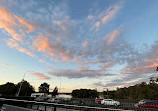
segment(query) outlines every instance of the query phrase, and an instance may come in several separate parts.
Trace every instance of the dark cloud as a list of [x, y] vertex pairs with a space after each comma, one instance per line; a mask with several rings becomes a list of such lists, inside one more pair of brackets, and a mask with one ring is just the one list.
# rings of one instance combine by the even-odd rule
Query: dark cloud
[[155, 73], [153, 74], [141, 74], [143, 75], [137, 74], [125, 74], [121, 76], [120, 76], [116, 79], [109, 81], [108, 81], [104, 83], [100, 81], [101, 82], [96, 82], [91, 85], [95, 87], [100, 87], [105, 88], [103, 87], [108, 88], [113, 88], [122, 87], [126, 87], [138, 84], [142, 82], [149, 82], [150, 77], [154, 77], [156, 76]]
[[97, 78], [109, 76], [113, 76], [115, 74], [106, 74], [99, 72], [96, 70], [83, 69], [75, 70], [71, 69], [73, 70], [62, 70], [58, 71], [60, 70], [56, 71], [46, 71], [46, 73], [47, 73], [54, 76], [58, 76], [65, 77], [70, 79], [75, 78]]

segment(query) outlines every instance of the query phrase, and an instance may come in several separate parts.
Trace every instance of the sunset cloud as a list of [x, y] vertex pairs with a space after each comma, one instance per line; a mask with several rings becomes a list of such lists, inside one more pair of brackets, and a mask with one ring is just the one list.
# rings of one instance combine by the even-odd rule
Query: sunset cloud
[[37, 51], [43, 51], [47, 50], [50, 46], [49, 43], [49, 39], [47, 37], [43, 36], [37, 36], [34, 42], [33, 47], [36, 48]]
[[94, 26], [97, 28], [98, 28], [102, 25], [103, 25], [107, 23], [113, 18], [114, 18], [114, 17], [120, 9], [120, 6], [118, 4], [114, 4], [116, 5], [111, 6], [105, 11], [101, 13], [100, 12], [99, 19], [99, 20], [95, 22]]
[[49, 63], [42, 59], [40, 59], [39, 62], [43, 63], [49, 66], [53, 65]]
[[158, 67], [158, 50], [157, 52], [158, 48], [158, 43], [156, 40], [155, 43], [151, 46], [150, 51], [149, 49], [146, 53], [138, 54], [137, 57], [138, 58], [136, 58], [131, 61], [129, 61], [127, 65], [122, 69], [121, 73], [124, 74], [142, 74], [153, 73], [155, 72], [157, 67]]
[[68, 49], [65, 48], [67, 47], [61, 46], [63, 45], [57, 42], [57, 41], [55, 42], [49, 38], [48, 38], [44, 36], [36, 36], [36, 39], [34, 40], [33, 47], [35, 50], [46, 53], [47, 54], [52, 57], [56, 57], [58, 58], [60, 57], [64, 60], [70, 59], [71, 58], [71, 54], [69, 53]]
[[0, 63], [0, 66], [8, 67], [13, 69], [14, 68], [16, 67], [9, 64], [4, 63]]
[[26, 20], [17, 16], [6, 9], [2, 7], [0, 7], [0, 28], [1, 28], [7, 31], [15, 40], [22, 41], [24, 36], [25, 31], [26, 32], [28, 33], [34, 30], [35, 30], [35, 26], [30, 23]]
[[45, 80], [50, 79], [50, 77], [44, 74], [37, 72], [34, 72], [30, 73], [30, 74], [37, 77], [41, 80]]
[[105, 69], [110, 68], [116, 64], [118, 63], [115, 61], [111, 61], [107, 63], [105, 63], [105, 64], [100, 66], [101, 70], [107, 70]]
[[119, 36], [120, 35], [120, 31], [118, 30], [113, 30], [107, 37], [107, 44], [109, 45], [113, 43]]
[[106, 13], [101, 20], [102, 22], [102, 24], [104, 24], [108, 22], [109, 20], [113, 18], [120, 8], [118, 5], [115, 5], [111, 7], [106, 11]]
[[20, 46], [16, 40], [12, 39], [7, 39], [9, 40], [6, 40], [8, 46], [11, 46], [9, 47], [14, 48], [21, 52], [22, 52], [30, 56], [35, 57], [37, 56], [34, 54], [35, 53], [27, 49]]

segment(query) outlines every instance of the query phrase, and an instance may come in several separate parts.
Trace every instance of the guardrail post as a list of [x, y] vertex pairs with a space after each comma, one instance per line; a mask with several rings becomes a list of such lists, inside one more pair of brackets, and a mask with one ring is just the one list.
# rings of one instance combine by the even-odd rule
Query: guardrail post
[[54, 105], [54, 111], [58, 111], [56, 109], [56, 105]]
[[37, 111], [39, 109], [39, 105], [37, 105]]
[[32, 110], [32, 106], [33, 106], [31, 103], [30, 107]]
[[46, 111], [47, 107], [45, 103], [45, 111]]

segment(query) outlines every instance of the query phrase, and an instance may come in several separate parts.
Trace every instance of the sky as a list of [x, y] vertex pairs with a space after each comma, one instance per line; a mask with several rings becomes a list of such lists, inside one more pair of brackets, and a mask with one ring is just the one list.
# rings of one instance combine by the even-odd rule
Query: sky
[[137, 84], [143, 81], [148, 82], [150, 77], [157, 77], [156, 67], [158, 67], [158, 0], [26, 0], [0, 0], [0, 84], [3, 84], [7, 82], [12, 82], [16, 84], [22, 80], [24, 75], [25, 75], [24, 79], [34, 86], [37, 92], [39, 85], [45, 82], [50, 84], [50, 91], [57, 85], [61, 92], [70, 92], [75, 89], [97, 89], [99, 92], [107, 89], [112, 90], [117, 88], [126, 87]]

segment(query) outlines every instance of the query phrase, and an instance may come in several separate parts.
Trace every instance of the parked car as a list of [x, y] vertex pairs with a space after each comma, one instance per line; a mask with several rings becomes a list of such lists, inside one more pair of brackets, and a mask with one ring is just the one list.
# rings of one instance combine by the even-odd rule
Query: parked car
[[59, 103], [65, 103], [65, 102], [64, 98], [56, 98], [55, 97], [54, 102]]
[[74, 99], [73, 101], [72, 99], [72, 104], [79, 105], [85, 105], [85, 101], [81, 99]]
[[108, 105], [112, 105], [116, 106], [120, 105], [120, 102], [118, 101], [116, 101], [112, 99], [103, 99], [101, 102], [101, 104]]
[[47, 99], [47, 96], [40, 96], [35, 99], [37, 101], [47, 101], [48, 97]]
[[149, 102], [139, 103], [135, 104], [135, 107], [148, 108], [158, 108], [158, 101], [147, 101]]
[[153, 100], [148, 99], [144, 99], [137, 102], [140, 104], [143, 104], [147, 102], [151, 102]]
[[97, 103], [101, 104], [101, 101], [104, 100], [100, 98], [96, 98], [95, 101]]
[[55, 102], [55, 99], [57, 98], [50, 98], [46, 101], [51, 102]]

